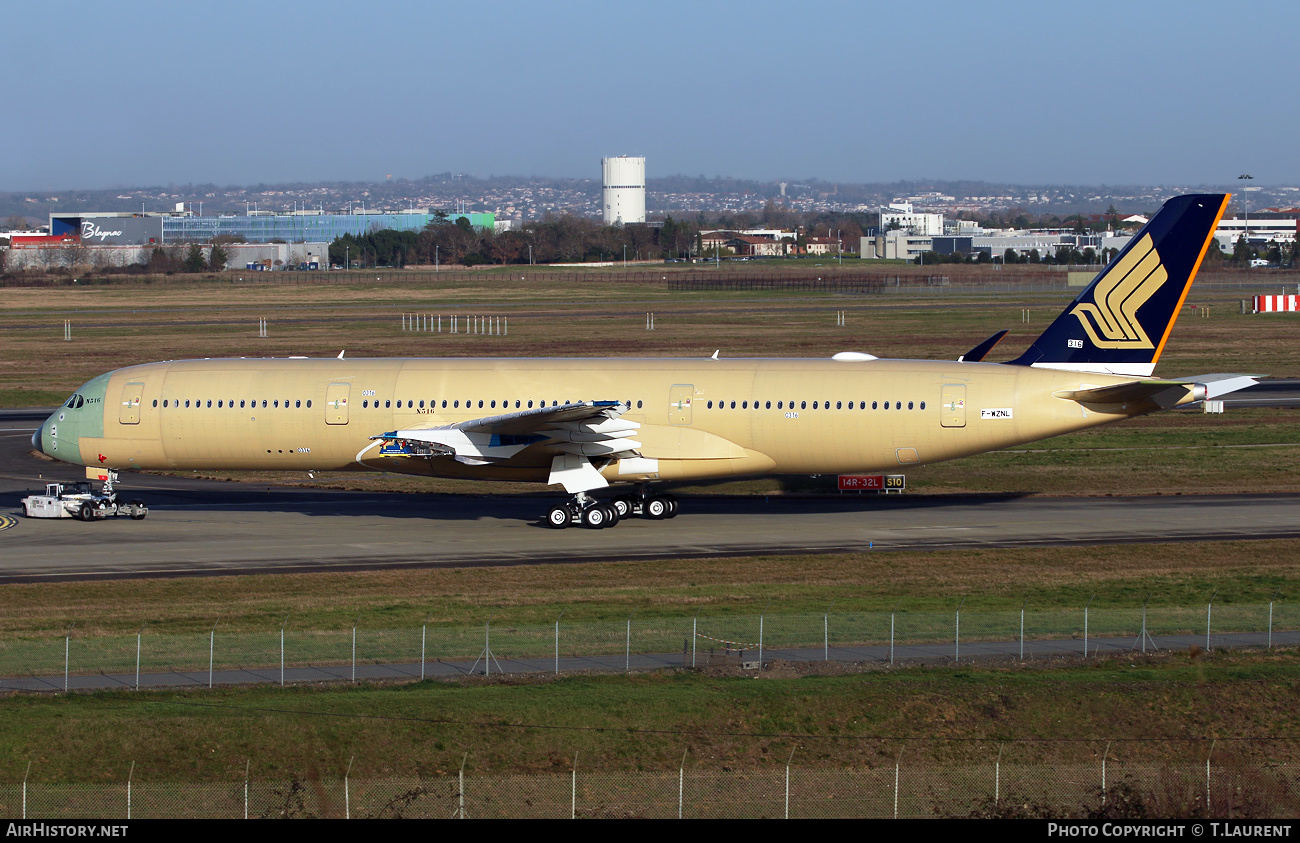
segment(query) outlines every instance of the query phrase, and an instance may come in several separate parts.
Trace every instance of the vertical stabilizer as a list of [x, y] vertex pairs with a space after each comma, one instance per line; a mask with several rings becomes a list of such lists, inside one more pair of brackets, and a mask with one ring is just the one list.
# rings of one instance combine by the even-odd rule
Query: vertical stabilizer
[[1150, 377], [1230, 198], [1229, 194], [1195, 194], [1172, 198], [1045, 331], [1013, 365], [1020, 365]]

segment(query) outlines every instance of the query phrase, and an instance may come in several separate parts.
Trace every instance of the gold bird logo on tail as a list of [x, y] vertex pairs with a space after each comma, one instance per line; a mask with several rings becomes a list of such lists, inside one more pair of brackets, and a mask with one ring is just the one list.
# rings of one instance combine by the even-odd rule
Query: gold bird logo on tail
[[1079, 302], [1070, 312], [1077, 317], [1094, 345], [1099, 348], [1150, 349], [1155, 347], [1137, 319], [1137, 312], [1166, 281], [1168, 276], [1149, 234], [1143, 237], [1128, 254], [1097, 283], [1093, 292], [1093, 302]]

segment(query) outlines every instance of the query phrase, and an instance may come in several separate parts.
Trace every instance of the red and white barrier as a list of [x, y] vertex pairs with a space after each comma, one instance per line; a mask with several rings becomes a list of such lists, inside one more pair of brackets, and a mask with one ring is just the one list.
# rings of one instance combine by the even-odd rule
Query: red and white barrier
[[1254, 299], [1254, 313], [1269, 312], [1289, 312], [1300, 311], [1300, 296], [1294, 295], [1256, 295]]

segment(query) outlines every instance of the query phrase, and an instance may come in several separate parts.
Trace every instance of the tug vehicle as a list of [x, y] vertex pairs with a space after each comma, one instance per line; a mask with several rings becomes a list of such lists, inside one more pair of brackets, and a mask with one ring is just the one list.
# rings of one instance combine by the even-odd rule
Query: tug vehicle
[[[75, 518], [85, 521], [127, 515], [134, 520], [143, 520], [149, 512], [146, 506], [141, 500], [133, 500], [124, 503], [119, 501], [114, 485], [117, 480], [117, 472], [94, 468], [87, 468], [87, 480], [73, 483], [46, 483], [45, 495], [29, 495], [21, 500], [25, 516], [31, 518]], [[97, 480], [103, 483], [99, 493], [93, 490], [90, 480]]]

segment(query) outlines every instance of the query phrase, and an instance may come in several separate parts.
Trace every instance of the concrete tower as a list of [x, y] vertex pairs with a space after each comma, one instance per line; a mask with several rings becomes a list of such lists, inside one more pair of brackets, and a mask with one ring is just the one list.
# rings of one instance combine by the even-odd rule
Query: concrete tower
[[607, 225], [645, 222], [645, 157], [620, 156], [602, 158], [603, 178], [603, 220]]

